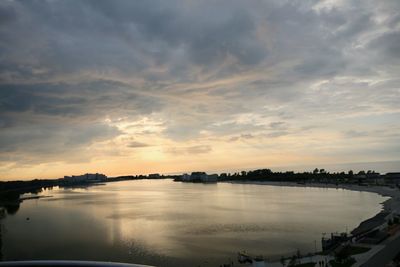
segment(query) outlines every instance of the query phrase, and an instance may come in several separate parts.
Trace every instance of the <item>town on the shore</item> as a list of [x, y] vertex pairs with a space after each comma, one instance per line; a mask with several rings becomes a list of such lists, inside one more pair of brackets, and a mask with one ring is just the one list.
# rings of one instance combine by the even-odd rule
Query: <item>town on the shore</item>
[[337, 184], [379, 185], [397, 186], [400, 185], [400, 172], [391, 172], [384, 174], [369, 170], [355, 173], [351, 170], [347, 172], [328, 172], [324, 169], [317, 168], [309, 172], [295, 172], [291, 171], [281, 172], [274, 172], [269, 169], [260, 169], [249, 171], [245, 171], [230, 173], [208, 174], [205, 172], [193, 172], [190, 174], [185, 173], [181, 175], [160, 174], [156, 173], [145, 175], [131, 175], [111, 177], [98, 173], [88, 173], [81, 175], [64, 176], [63, 178], [53, 179], [35, 179], [28, 181], [19, 180], [13, 181], [0, 181], [0, 197], [5, 193], [11, 191], [18, 191], [18, 189], [35, 190], [39, 188], [55, 186], [68, 186], [128, 180], [153, 179], [174, 179], [174, 181], [201, 183], [213, 183], [225, 181], [259, 181], [282, 182], [295, 182], [299, 184], [314, 183]]
[[[321, 238], [321, 245], [322, 251], [304, 254], [299, 251], [291, 256], [283, 256], [280, 261], [271, 261], [259, 255], [252, 255], [246, 252], [238, 252], [238, 262], [248, 266], [292, 266], [304, 267], [311, 266], [361, 266], [365, 267], [384, 266], [399, 266], [400, 256], [400, 172], [381, 174], [374, 171], [360, 171], [356, 173], [352, 171], [331, 173], [323, 169], [317, 168], [309, 172], [274, 172], [269, 169], [262, 169], [230, 173], [208, 174], [204, 172], [193, 172], [189, 174], [185, 173], [181, 175], [165, 175], [156, 173], [147, 175], [134, 175], [111, 177], [99, 173], [67, 176], [57, 179], [37, 179], [30, 181], [14, 181], [0, 182], [0, 206], [3, 214], [14, 214], [18, 209], [20, 204], [24, 199], [23, 195], [27, 193], [36, 194], [47, 188], [57, 187], [75, 187], [99, 185], [109, 182], [149, 179], [172, 179], [177, 182], [190, 183], [200, 183], [211, 184], [221, 182], [228, 182], [304, 186], [329, 187], [374, 192], [391, 198], [384, 203], [382, 211], [375, 216], [363, 222], [350, 232], [329, 233]], [[233, 262], [221, 266], [234, 266]]]
[[131, 175], [112, 177], [107, 177], [106, 175], [98, 173], [88, 173], [81, 175], [64, 176], [63, 178], [53, 179], [36, 179], [28, 181], [19, 180], [13, 181], [0, 181], [0, 201], [9, 200], [17, 200], [23, 193], [36, 193], [45, 188], [50, 188], [56, 186], [64, 187], [75, 186], [82, 186], [101, 183], [129, 180], [156, 179], [173, 179], [173, 181], [199, 183], [209, 183], [242, 181], [265, 182], [292, 182], [300, 185], [303, 184], [320, 183], [328, 185], [355, 185], [366, 186], [370, 185], [400, 187], [400, 172], [392, 172], [384, 174], [369, 170], [355, 173], [351, 170], [347, 172], [335, 172], [331, 173], [323, 169], [316, 168], [312, 171], [308, 172], [295, 172], [291, 171], [281, 172], [274, 172], [269, 169], [260, 169], [249, 171], [245, 171], [230, 173], [208, 174], [205, 172], [193, 172], [190, 174], [185, 173], [181, 175], [160, 174], [156, 173], [145, 175]]

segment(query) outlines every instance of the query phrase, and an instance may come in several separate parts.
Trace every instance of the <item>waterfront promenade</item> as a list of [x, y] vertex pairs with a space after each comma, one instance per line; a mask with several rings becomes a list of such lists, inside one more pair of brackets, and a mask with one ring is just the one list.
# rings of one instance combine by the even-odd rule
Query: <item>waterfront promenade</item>
[[399, 231], [396, 235], [386, 240], [385, 244], [383, 244], [382, 248], [370, 257], [369, 259], [365, 260], [365, 262], [361, 264], [360, 265], [358, 261], [354, 266], [356, 267], [360, 266], [361, 267], [369, 267], [384, 266], [394, 259], [397, 254], [400, 253], [400, 233]]

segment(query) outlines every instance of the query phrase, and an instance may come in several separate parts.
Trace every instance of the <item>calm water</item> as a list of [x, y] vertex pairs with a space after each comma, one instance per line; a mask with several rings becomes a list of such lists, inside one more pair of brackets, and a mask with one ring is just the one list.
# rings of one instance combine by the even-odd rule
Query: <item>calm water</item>
[[322, 233], [351, 230], [363, 220], [369, 218], [381, 210], [381, 202], [387, 199], [376, 194], [364, 192], [356, 192], [345, 190], [222, 183], [206, 185], [200, 184], [178, 183], [168, 180], [143, 180], [111, 183], [82, 189], [56, 189], [44, 191], [41, 195], [47, 195], [52, 197], [24, 201], [17, 212], [2, 219], [2, 249], [3, 259], [66, 259], [99, 260], [130, 262], [162, 266], [218, 266], [231, 258], [236, 260], [236, 253], [241, 250], [274, 258], [284, 254], [292, 254], [298, 249], [304, 252], [315, 251], [315, 243], [319, 250]]

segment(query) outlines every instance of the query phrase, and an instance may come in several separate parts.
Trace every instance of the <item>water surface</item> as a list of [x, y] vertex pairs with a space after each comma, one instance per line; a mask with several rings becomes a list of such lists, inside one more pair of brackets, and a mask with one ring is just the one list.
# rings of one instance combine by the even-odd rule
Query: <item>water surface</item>
[[206, 185], [174, 182], [170, 180], [141, 180], [118, 182], [84, 188], [67, 189], [59, 188], [43, 191], [40, 195], [52, 197], [24, 201], [17, 212], [2, 219], [2, 249], [3, 259], [9, 260], [38, 259], [65, 259], [114, 261], [138, 263], [161, 266], [216, 266], [236, 259], [236, 253], [242, 250], [272, 258], [278, 258], [282, 255], [291, 255], [298, 249], [302, 252], [309, 252], [320, 248], [322, 233], [351, 230], [362, 221], [378, 213], [383, 208], [381, 204], [386, 198], [373, 193], [334, 189], [270, 186], [262, 185], [220, 183]]

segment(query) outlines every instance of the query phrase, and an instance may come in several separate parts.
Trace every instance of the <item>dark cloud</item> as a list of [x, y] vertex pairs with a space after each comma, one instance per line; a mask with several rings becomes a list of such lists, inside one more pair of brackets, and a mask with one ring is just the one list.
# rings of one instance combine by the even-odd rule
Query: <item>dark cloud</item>
[[286, 123], [282, 121], [278, 121], [276, 122], [272, 122], [268, 125], [273, 129], [280, 129], [285, 128], [285, 125]]
[[22, 84], [0, 84], [0, 110], [2, 114], [17, 113], [30, 113], [27, 115], [42, 115], [68, 117], [95, 117], [101, 119], [105, 118], [101, 116], [120, 116], [121, 109], [128, 115], [147, 114], [160, 109], [162, 105], [157, 97], [143, 96], [141, 92], [137, 88], [133, 88], [128, 85], [116, 82], [99, 80], [101, 81], [86, 82], [74, 84], [62, 83]]
[[56, 123], [52, 122], [51, 124], [41, 123], [41, 125], [25, 123], [21, 126], [4, 129], [0, 132], [0, 153], [7, 152], [16, 152], [30, 154], [35, 154], [39, 157], [44, 157], [49, 154], [51, 155], [63, 153], [69, 153], [84, 148], [97, 141], [104, 141], [119, 135], [120, 131], [116, 128], [103, 124], [98, 123], [94, 124], [83, 124], [79, 125], [75, 124]]
[[[200, 136], [232, 138], [236, 140], [263, 136], [267, 139], [292, 134], [306, 125], [316, 125], [320, 130], [345, 133], [344, 137], [358, 135], [338, 128], [334, 122], [357, 117], [355, 124], [364, 124], [367, 116], [386, 114], [386, 119], [379, 117], [383, 127], [397, 133], [389, 121], [395, 120], [398, 113], [398, 61], [400, 53], [399, 14], [399, 1], [272, 1], [252, 2], [235, 0], [197, 1], [126, 0], [108, 1], [102, 0], [54, 1], [0, 1], [0, 158], [24, 159], [23, 151], [38, 158], [51, 152], [60, 154], [53, 160], [63, 160], [62, 154], [82, 151], [85, 147], [123, 135], [132, 128], [116, 128], [116, 122], [123, 121], [128, 125], [145, 117], [151, 117], [163, 126], [135, 129], [136, 134], [154, 134], [178, 142], [193, 141]], [[183, 144], [174, 150], [179, 154], [199, 154], [211, 151], [211, 146], [188, 146]], [[148, 144], [132, 141], [124, 144], [130, 147], [142, 147]]]
[[346, 137], [351, 138], [363, 137], [368, 136], [368, 132], [363, 131], [349, 130], [344, 133]]
[[4, 3], [4, 5], [0, 6], [0, 27], [3, 27], [7, 25], [7, 23], [8, 23], [16, 19], [17, 15], [15, 10], [13, 6], [9, 3]]
[[[2, 4], [1, 9], [5, 19], [10, 20], [18, 14], [18, 19], [14, 19], [1, 29], [0, 51], [3, 63], [8, 68], [0, 70], [0, 74], [20, 79], [27, 78], [36, 79], [37, 77], [48, 78], [54, 75], [95, 70], [105, 72], [116, 70], [128, 73], [145, 71], [152, 67], [168, 64], [169, 72], [179, 71], [182, 76], [186, 70], [181, 65], [196, 64], [207, 68], [211, 65], [220, 66], [228, 57], [233, 57], [239, 65], [252, 65], [260, 63], [267, 52], [256, 33], [256, 26], [250, 13], [246, 11], [238, 1], [228, 7], [222, 2], [213, 5], [189, 3], [178, 1], [128, 1], [120, 0], [115, 2], [103, 1], [83, 1], [79, 2], [49, 1], [16, 2], [12, 4]], [[144, 75], [157, 76], [141, 73]]]
[[250, 134], [242, 134], [240, 137], [243, 139], [253, 139], [254, 137], [254, 135]]
[[60, 115], [66, 115], [81, 114], [83, 110], [81, 109], [87, 105], [87, 99], [83, 97], [78, 97], [68, 96], [68, 86], [43, 84], [35, 85], [21, 85], [5, 84], [0, 86], [0, 111], [3, 113], [17, 112], [18, 113], [30, 111], [34, 113], [53, 115], [55, 116]]
[[385, 62], [399, 63], [400, 55], [400, 31], [389, 31], [391, 32], [386, 32], [369, 43], [369, 47], [373, 49], [378, 51], [380, 56], [384, 56]]
[[56, 158], [64, 158], [68, 154], [74, 154], [96, 142], [109, 140], [122, 134], [118, 128], [105, 123], [105, 119], [114, 120], [121, 116], [126, 116], [132, 118], [151, 113], [163, 107], [156, 97], [143, 96], [134, 89], [124, 84], [108, 81], [95, 81], [74, 84], [60, 83], [28, 84], [0, 84], [0, 126], [2, 130], [0, 134], [0, 153], [24, 153], [29, 156], [35, 154], [38, 158], [46, 158], [50, 155], [58, 154]]
[[128, 146], [128, 147], [133, 148], [149, 147], [150, 145], [148, 144], [136, 141], [133, 141], [129, 143]]

